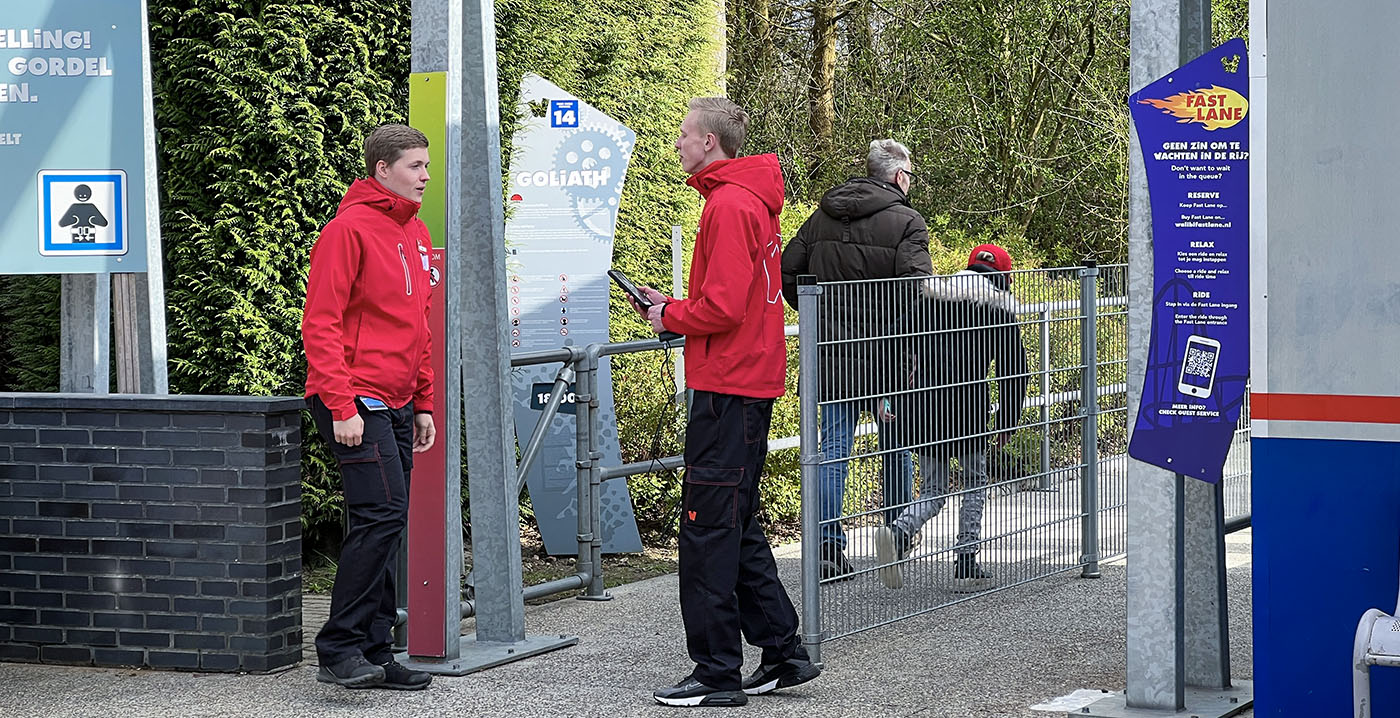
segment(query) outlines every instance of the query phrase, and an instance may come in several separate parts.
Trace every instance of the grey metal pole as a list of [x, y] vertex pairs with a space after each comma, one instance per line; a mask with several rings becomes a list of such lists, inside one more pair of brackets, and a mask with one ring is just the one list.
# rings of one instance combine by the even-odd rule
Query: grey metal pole
[[1086, 262], [1086, 267], [1080, 271], [1081, 281], [1081, 362], [1083, 366], [1081, 388], [1081, 403], [1083, 414], [1081, 453], [1083, 468], [1080, 484], [1081, 492], [1081, 506], [1082, 578], [1099, 578], [1101, 574], [1099, 566], [1099, 465], [1097, 417], [1099, 413], [1097, 391], [1097, 278], [1100, 270], [1091, 262]]
[[1041, 421], [1040, 434], [1041, 438], [1040, 451], [1040, 488], [1045, 489], [1050, 488], [1051, 445], [1050, 432], [1051, 408], [1049, 400], [1051, 394], [1050, 379], [1050, 353], [1049, 324], [1052, 313], [1048, 310], [1040, 313], [1039, 334], [1039, 344], [1041, 369], [1040, 380], [1040, 396], [1041, 402], [1040, 415]]
[[109, 274], [68, 274], [61, 277], [60, 392], [109, 394], [110, 380], [111, 279]]
[[499, 108], [493, 4], [484, 0], [467, 0], [452, 3], [450, 16], [460, 8], [460, 19], [449, 39], [450, 68], [462, 68], [449, 82], [449, 134], [458, 138], [448, 163], [461, 181], [455, 196], [461, 201], [449, 210], [448, 268], [455, 281], [450, 282], [448, 332], [459, 326], [463, 396], [473, 410], [465, 417], [471, 503], [473, 559], [477, 608], [476, 635], [478, 642], [516, 643], [525, 639], [517, 494], [513, 494], [516, 470], [509, 357], [510, 342], [506, 292]]
[[144, 307], [135, 310], [139, 315], [137, 337], [141, 378], [136, 386], [143, 393], [168, 394], [167, 334], [164, 286], [163, 253], [160, 224], [159, 183], [154, 117], [147, 1], [142, 0], [142, 20], [143, 106], [146, 117], [151, 119], [144, 125], [143, 140], [145, 159], [147, 266], [145, 274], [135, 279], [135, 301], [144, 301]]
[[568, 367], [575, 382], [575, 430], [575, 473], [577, 512], [577, 544], [576, 571], [590, 575], [590, 581], [579, 587], [587, 590], [596, 569], [592, 563], [591, 547], [595, 532], [595, 520], [591, 510], [593, 486], [591, 452], [594, 407], [596, 403], [592, 394], [592, 387], [587, 384], [587, 371], [578, 371], [586, 366], [586, 356], [576, 360], [577, 367]]
[[818, 427], [819, 377], [819, 343], [820, 297], [823, 291], [814, 275], [798, 276], [799, 326], [799, 403], [801, 486], [801, 531], [802, 641], [812, 661], [820, 664], [822, 639], [819, 571], [819, 465], [823, 458], [820, 448]]
[[589, 388], [591, 408], [588, 436], [589, 440], [589, 505], [578, 507], [581, 512], [587, 510], [592, 522], [591, 559], [592, 569], [592, 580], [588, 586], [585, 599], [602, 601], [611, 600], [611, 596], [605, 591], [602, 556], [601, 483], [600, 415], [597, 392], [601, 344], [592, 344], [586, 350], [584, 375]]

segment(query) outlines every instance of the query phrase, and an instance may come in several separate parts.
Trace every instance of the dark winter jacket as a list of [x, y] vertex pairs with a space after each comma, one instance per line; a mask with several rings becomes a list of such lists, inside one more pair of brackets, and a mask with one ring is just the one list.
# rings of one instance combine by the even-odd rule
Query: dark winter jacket
[[[822, 282], [887, 279], [931, 275], [928, 229], [922, 216], [910, 206], [907, 198], [894, 184], [858, 177], [830, 190], [782, 253], [783, 294], [790, 306], [797, 307], [796, 280], [799, 275], [813, 274]], [[889, 301], [898, 283], [875, 283], [830, 287], [822, 299], [821, 326], [823, 386], [819, 395], [822, 401], [871, 395], [886, 391], [895, 366], [894, 346], [887, 337], [899, 310]]]
[[1018, 426], [1028, 383], [1027, 363], [1019, 326], [1016, 322], [1017, 302], [1009, 290], [1007, 275], [978, 264], [953, 276], [926, 279], [908, 311], [900, 318], [899, 331], [911, 336], [906, 340], [905, 359], [913, 369], [913, 391], [895, 396], [893, 403], [901, 446], [918, 447], [930, 454], [947, 456], [987, 447], [991, 404], [989, 376], [994, 364], [999, 389], [995, 431], [1004, 431]]

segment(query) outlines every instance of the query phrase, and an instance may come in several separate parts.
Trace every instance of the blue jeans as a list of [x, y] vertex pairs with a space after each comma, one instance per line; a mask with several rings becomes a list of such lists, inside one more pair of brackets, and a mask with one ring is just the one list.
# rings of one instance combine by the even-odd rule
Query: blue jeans
[[[879, 421], [874, 401], [858, 400], [820, 406], [821, 436], [820, 447], [825, 461], [849, 458], [853, 447], [855, 431], [863, 409], [870, 411], [877, 425], [877, 446], [882, 451], [896, 449], [896, 444], [890, 424]], [[832, 542], [843, 550], [847, 543], [843, 528], [837, 519], [841, 516], [848, 470], [848, 461], [825, 463], [819, 467], [820, 538], [822, 542]], [[913, 469], [910, 451], [901, 450], [881, 455], [883, 506], [896, 507], [911, 501]], [[893, 508], [885, 512], [886, 523], [892, 522], [900, 510]]]

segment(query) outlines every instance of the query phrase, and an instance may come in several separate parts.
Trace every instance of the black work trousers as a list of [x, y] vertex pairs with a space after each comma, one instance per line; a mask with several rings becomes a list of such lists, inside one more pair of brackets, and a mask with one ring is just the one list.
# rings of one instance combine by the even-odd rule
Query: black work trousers
[[355, 404], [365, 425], [361, 444], [352, 448], [334, 440], [332, 414], [318, 396], [313, 396], [309, 405], [319, 432], [330, 446], [340, 466], [348, 524], [336, 572], [329, 618], [315, 640], [320, 665], [332, 665], [360, 653], [376, 664], [392, 658], [392, 631], [396, 614], [395, 570], [401, 537], [407, 522], [409, 488], [412, 465], [413, 411], [411, 403], [399, 409], [369, 411], [358, 399]]
[[798, 621], [794, 606], [777, 576], [776, 566], [768, 541], [758, 522], [759, 480], [765, 462], [773, 399], [756, 399], [696, 390], [693, 397], [685, 445], [686, 472], [683, 484], [679, 539], [679, 575], [681, 608], [689, 655], [695, 663], [694, 678], [721, 691], [741, 688], [742, 637], [761, 650], [764, 665], [807, 656], [797, 635]]

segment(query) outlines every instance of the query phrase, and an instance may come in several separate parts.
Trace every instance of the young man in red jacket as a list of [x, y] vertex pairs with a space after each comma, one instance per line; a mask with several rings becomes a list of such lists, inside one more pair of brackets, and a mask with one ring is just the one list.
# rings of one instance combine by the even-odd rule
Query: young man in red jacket
[[416, 217], [428, 178], [428, 141], [420, 131], [404, 125], [384, 125], [365, 139], [366, 179], [355, 180], [312, 249], [302, 331], [308, 366], [306, 392], [314, 420], [340, 465], [349, 525], [336, 573], [329, 619], [315, 640], [319, 663], [318, 681], [356, 688], [381, 687], [408, 690], [426, 688], [432, 676], [407, 670], [394, 660], [391, 649], [396, 607], [393, 569], [406, 520], [413, 454], [425, 451], [434, 444], [433, 392], [428, 315], [430, 306], [429, 255], [431, 244], [426, 225]]
[[[654, 330], [685, 334], [686, 383], [693, 392], [686, 438], [679, 544], [680, 597], [688, 650], [696, 669], [677, 684], [654, 692], [656, 702], [678, 706], [737, 706], [746, 704], [748, 696], [805, 683], [820, 674], [798, 639], [796, 610], [778, 578], [770, 546], [758, 522], [759, 480], [765, 461], [773, 400], [785, 392], [786, 353], [780, 267], [781, 240], [778, 221], [785, 190], [775, 155], [736, 157], [746, 134], [749, 116], [728, 98], [710, 97], [693, 99], [675, 145], [690, 185], [705, 198], [692, 264], [688, 299], [671, 299], [650, 288], [642, 288], [653, 304], [646, 314]], [[741, 632], [751, 645], [762, 647], [761, 666], [743, 680]]]

